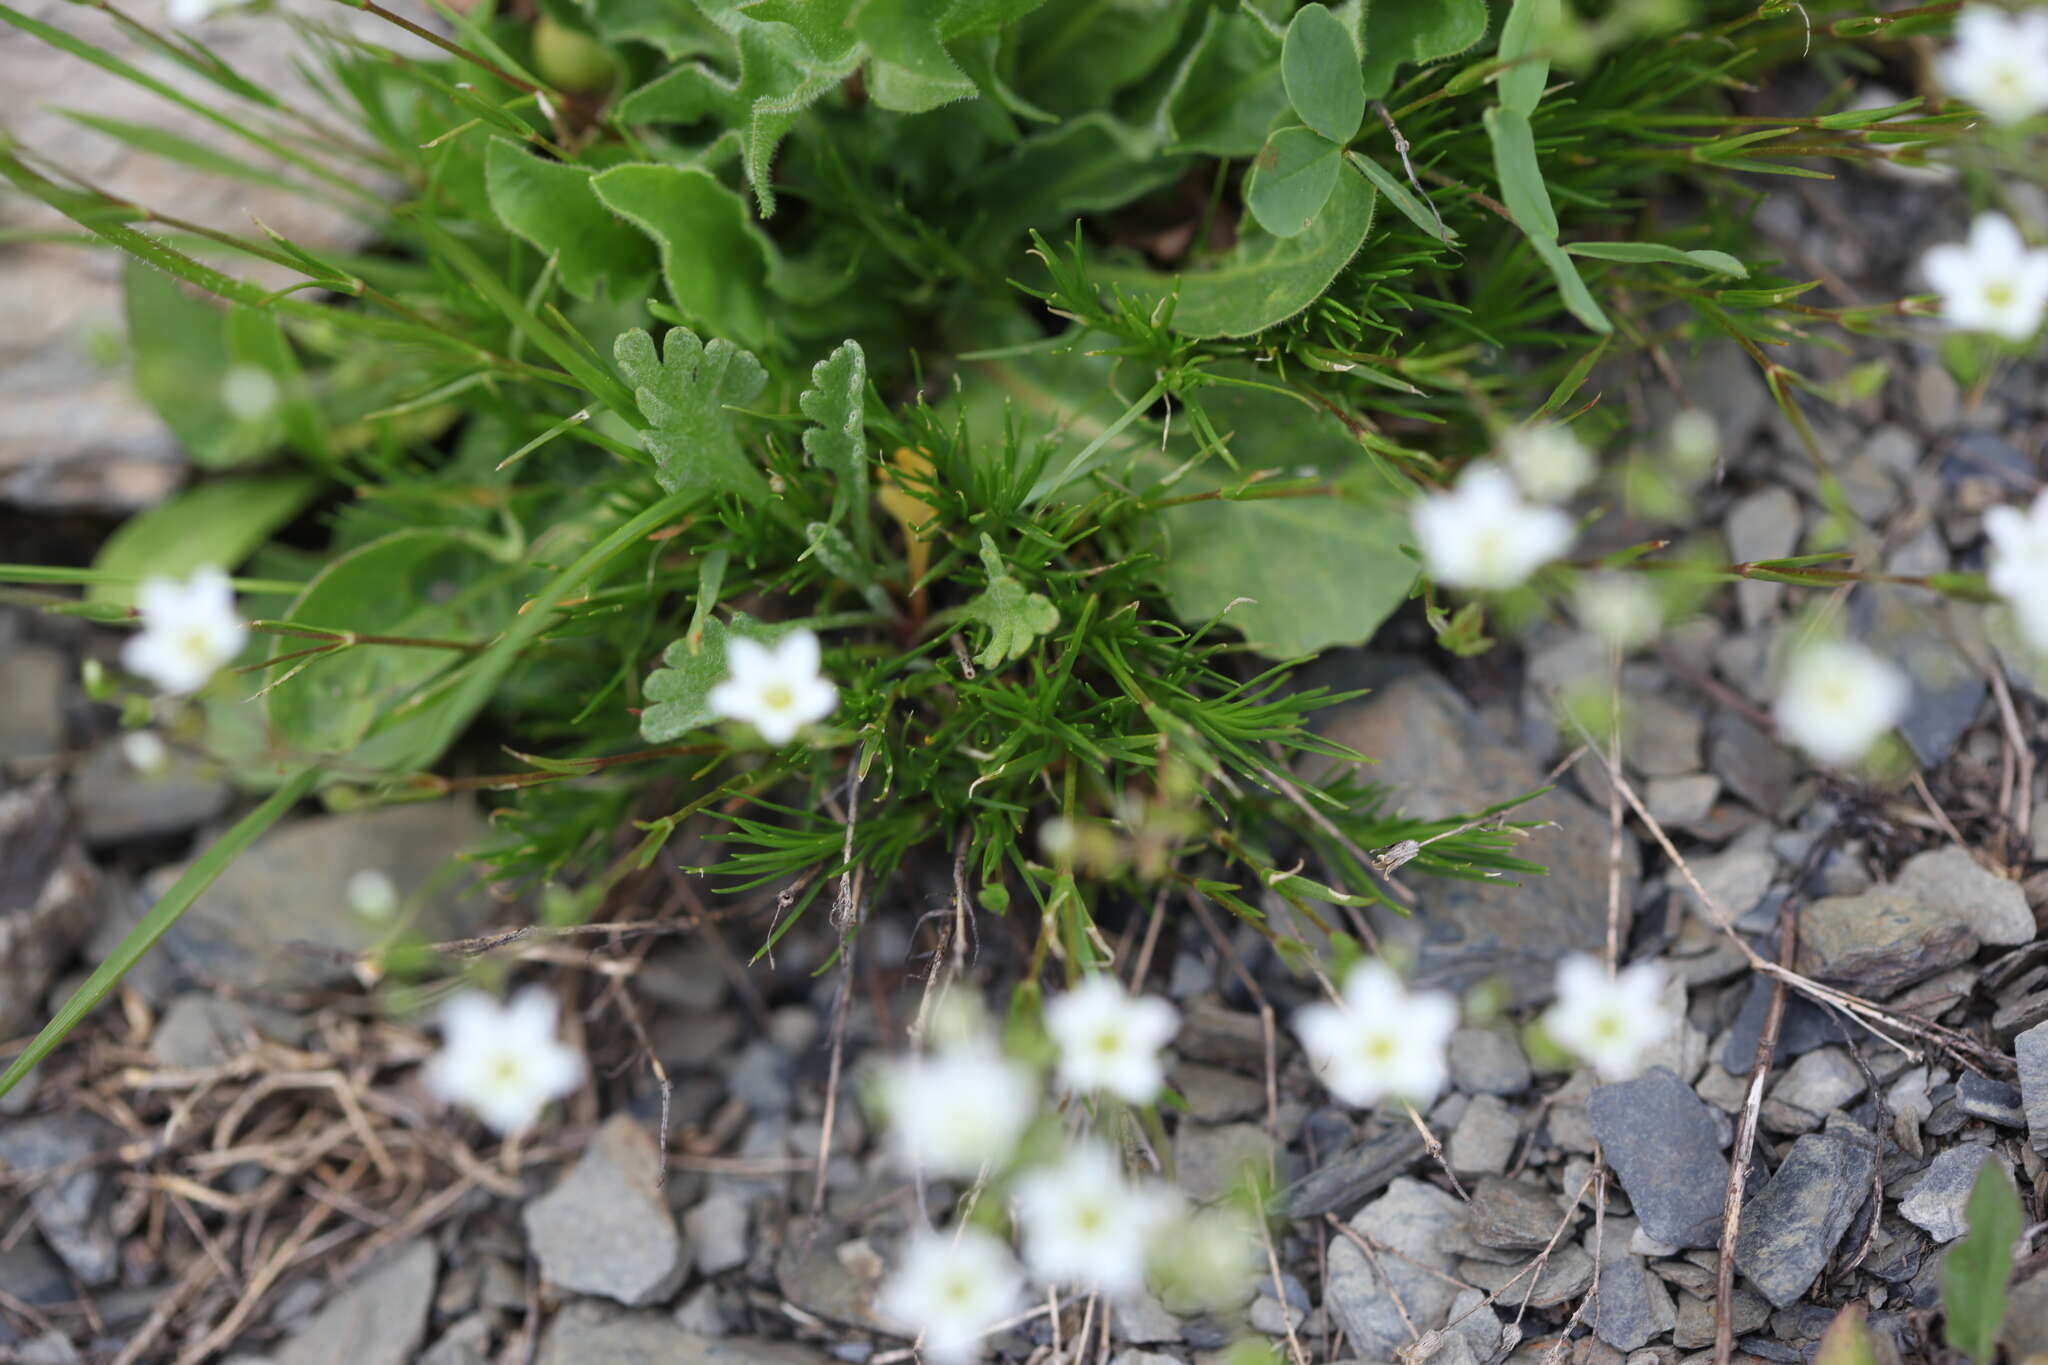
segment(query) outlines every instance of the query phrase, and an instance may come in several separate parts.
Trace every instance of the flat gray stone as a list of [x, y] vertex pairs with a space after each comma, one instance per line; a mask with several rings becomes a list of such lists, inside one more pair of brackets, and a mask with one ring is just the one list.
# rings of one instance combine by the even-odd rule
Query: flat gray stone
[[1862, 1072], [1844, 1049], [1826, 1046], [1798, 1057], [1769, 1091], [1767, 1104], [1778, 1107], [1772, 1114], [1774, 1131], [1797, 1133], [1817, 1131], [1829, 1114], [1853, 1100], [1867, 1089]]
[[[1419, 900], [1413, 917], [1383, 916], [1381, 934], [1412, 954], [1415, 984], [1461, 991], [1488, 980], [1499, 983], [1514, 1006], [1539, 1004], [1551, 997], [1557, 959], [1573, 952], [1598, 952], [1606, 937], [1606, 898], [1585, 890], [1607, 884], [1607, 814], [1561, 789], [1555, 789], [1516, 808], [1516, 820], [1550, 822], [1520, 852], [1550, 870], [1517, 886], [1434, 878], [1408, 879]], [[1325, 727], [1329, 737], [1379, 761], [1363, 775], [1390, 790], [1390, 809], [1423, 820], [1468, 813], [1493, 805], [1503, 794], [1545, 787], [1544, 767], [1534, 756], [1503, 741], [1450, 685], [1431, 673], [1403, 675], [1364, 702], [1334, 708]], [[1622, 904], [1633, 905], [1638, 856], [1632, 836], [1624, 836]]]
[[120, 1273], [119, 1245], [107, 1214], [112, 1191], [105, 1166], [85, 1164], [121, 1142], [120, 1131], [89, 1113], [54, 1114], [0, 1125], [0, 1167], [18, 1175], [39, 1176], [75, 1166], [70, 1174], [37, 1182], [29, 1194], [29, 1206], [42, 1237], [78, 1280], [90, 1287], [110, 1285]]
[[1410, 1169], [1425, 1156], [1427, 1148], [1421, 1135], [1410, 1122], [1398, 1122], [1338, 1154], [1284, 1191], [1285, 1205], [1289, 1218], [1304, 1219], [1353, 1208], [1385, 1188], [1393, 1179]]
[[74, 834], [70, 811], [57, 790], [54, 776], [47, 776], [30, 786], [0, 793], [0, 1038], [13, 1038], [41, 1026], [44, 995], [57, 974], [95, 930], [106, 904], [104, 884]]
[[119, 740], [107, 739], [94, 747], [73, 782], [72, 797], [79, 811], [83, 836], [93, 845], [109, 845], [188, 832], [223, 814], [232, 799], [232, 789], [222, 776], [204, 771], [190, 754], [174, 750], [162, 774], [144, 774], [136, 771], [123, 752]]
[[1117, 1300], [1112, 1306], [1112, 1325], [1115, 1338], [1120, 1341], [1144, 1345], [1180, 1342], [1182, 1335], [1182, 1321], [1148, 1292], [1141, 1291]]
[[1969, 1230], [1964, 1210], [1984, 1162], [1995, 1155], [1989, 1146], [1969, 1142], [1938, 1154], [1898, 1205], [1899, 1214], [1925, 1231], [1938, 1243], [1953, 1241]]
[[1825, 897], [1809, 903], [1800, 913], [1797, 966], [1803, 974], [1838, 983], [1862, 993], [1887, 996], [1973, 957], [1980, 943], [1970, 928], [1950, 911], [1925, 901], [1917, 891], [1887, 884], [1856, 895]]
[[573, 1292], [609, 1297], [629, 1307], [642, 1307], [665, 1300], [679, 1287], [688, 1267], [684, 1243], [660, 1185], [659, 1154], [653, 1139], [636, 1119], [622, 1113], [604, 1124], [575, 1165], [548, 1194], [527, 1204], [522, 1216], [529, 1242], [547, 1280]]
[[[1683, 1292], [1678, 1297], [1676, 1320], [1673, 1331], [1673, 1344], [1683, 1351], [1697, 1350], [1712, 1345], [1715, 1338], [1715, 1306], [1712, 1300]], [[1770, 1320], [1770, 1305], [1754, 1292], [1738, 1287], [1733, 1296], [1731, 1319], [1735, 1335], [1742, 1336], [1762, 1329]], [[1759, 1365], [1756, 1358], [1737, 1351], [1733, 1360]]]
[[1736, 1251], [1737, 1267], [1757, 1291], [1779, 1309], [1798, 1301], [1817, 1279], [1871, 1190], [1875, 1158], [1872, 1144], [1846, 1133], [1828, 1132], [1799, 1137], [1773, 1176], [1744, 1207]]
[[833, 1358], [796, 1343], [744, 1337], [708, 1338], [685, 1331], [661, 1313], [623, 1312], [589, 1300], [578, 1300], [565, 1305], [546, 1329], [536, 1365], [831, 1365]]
[[2048, 1353], [2048, 1269], [2037, 1272], [2013, 1288], [2009, 1294], [2007, 1311], [2000, 1339], [2011, 1359], [2024, 1362]]
[[2027, 1126], [2021, 1091], [2016, 1087], [1978, 1073], [1964, 1071], [1957, 1082], [1956, 1100], [1959, 1110], [1968, 1115], [2000, 1126], [2018, 1129]]
[[1532, 1083], [1533, 1073], [1519, 1041], [1511, 1030], [1504, 1027], [1465, 1027], [1453, 1033], [1447, 1049], [1447, 1063], [1453, 1089], [1470, 1094], [1509, 1095], [1525, 1090]]
[[1479, 1181], [1471, 1190], [1469, 1231], [1474, 1241], [1483, 1247], [1507, 1251], [1533, 1250], [1547, 1244], [1563, 1222], [1555, 1191], [1549, 1185], [1533, 1181], [1492, 1177]]
[[[1794, 492], [1780, 484], [1772, 484], [1739, 500], [1729, 509], [1724, 528], [1730, 554], [1739, 562], [1785, 557], [1795, 552], [1801, 528], [1800, 505]], [[1771, 621], [1777, 614], [1784, 592], [1783, 584], [1747, 579], [1735, 584], [1737, 603], [1743, 625], [1749, 629]]]
[[432, 1243], [421, 1238], [398, 1248], [375, 1268], [345, 1288], [290, 1338], [276, 1355], [277, 1365], [409, 1365], [425, 1334], [438, 1276], [438, 1255]]
[[1768, 848], [1741, 847], [1688, 859], [1688, 866], [1701, 887], [1707, 891], [1725, 920], [1708, 909], [1683, 875], [1674, 870], [1667, 878], [1675, 896], [1681, 896], [1686, 904], [1713, 923], [1735, 922], [1759, 903], [1769, 889], [1779, 864], [1775, 854]]
[[2018, 1034], [2014, 1039], [2015, 1055], [2018, 1063], [2019, 1081], [2030, 1144], [2037, 1153], [2048, 1153], [2048, 1023], [2042, 1023]]
[[1512, 1158], [1522, 1127], [1521, 1117], [1502, 1100], [1492, 1094], [1474, 1097], [1452, 1132], [1447, 1145], [1447, 1157], [1454, 1171], [1462, 1175], [1498, 1175], [1504, 1172]]
[[68, 671], [64, 655], [58, 650], [32, 643], [12, 642], [0, 644], [0, 696], [7, 703], [0, 707], [0, 772], [11, 760], [52, 758], [64, 751], [63, 700]]
[[1532, 1284], [1527, 1276], [1516, 1279], [1524, 1267], [1470, 1259], [1460, 1262], [1460, 1278], [1481, 1289], [1501, 1292], [1500, 1301], [1519, 1308], [1525, 1297], [1531, 1308], [1549, 1308], [1575, 1301], [1592, 1286], [1594, 1278], [1593, 1258], [1575, 1243], [1564, 1243], [1555, 1248]]
[[1260, 1116], [1267, 1104], [1262, 1082], [1238, 1072], [1200, 1063], [1185, 1063], [1174, 1069], [1172, 1086], [1187, 1101], [1189, 1117], [1203, 1123], [1220, 1123]]
[[1644, 1258], [1629, 1251], [1636, 1225], [1633, 1219], [1609, 1217], [1601, 1243], [1598, 1294], [1591, 1317], [1596, 1337], [1621, 1352], [1635, 1351], [1676, 1326], [1676, 1309], [1666, 1284], [1650, 1270]]
[[1623, 1185], [1644, 1232], [1660, 1242], [1679, 1247], [1716, 1245], [1729, 1166], [1721, 1150], [1720, 1127], [1711, 1111], [1685, 1083], [1667, 1069], [1656, 1068], [1633, 1080], [1594, 1088], [1586, 1106], [1605, 1157]]
[[749, 1255], [749, 1216], [746, 1201], [732, 1189], [715, 1189], [683, 1217], [683, 1228], [694, 1250], [697, 1268], [704, 1276], [712, 1276], [745, 1264]]
[[1262, 1125], [1247, 1123], [1212, 1125], [1183, 1122], [1173, 1138], [1176, 1185], [1194, 1199], [1205, 1202], [1245, 1187], [1247, 1168], [1255, 1171], [1260, 1182], [1267, 1178], [1268, 1164], [1273, 1155], [1273, 1142]]
[[1766, 816], [1775, 818], [1784, 810], [1798, 775], [1793, 753], [1738, 712], [1724, 707], [1715, 711], [1708, 721], [1708, 760], [1711, 771], [1738, 797]]
[[1894, 887], [1920, 898], [1927, 907], [1963, 921], [1983, 945], [2016, 946], [2032, 942], [2036, 934], [2035, 917], [2019, 884], [1986, 869], [1962, 849], [1949, 844], [1921, 853], [1906, 862], [1893, 880]]
[[1412, 1338], [1394, 1299], [1397, 1294], [1417, 1332], [1442, 1327], [1459, 1287], [1441, 1276], [1454, 1275], [1459, 1261], [1454, 1248], [1466, 1215], [1463, 1203], [1432, 1185], [1404, 1177], [1393, 1182], [1386, 1193], [1351, 1218], [1352, 1228], [1375, 1243], [1401, 1252], [1401, 1256], [1378, 1255], [1378, 1271], [1350, 1238], [1338, 1232], [1328, 1243], [1324, 1304], [1348, 1335], [1352, 1349], [1367, 1359], [1389, 1359]]

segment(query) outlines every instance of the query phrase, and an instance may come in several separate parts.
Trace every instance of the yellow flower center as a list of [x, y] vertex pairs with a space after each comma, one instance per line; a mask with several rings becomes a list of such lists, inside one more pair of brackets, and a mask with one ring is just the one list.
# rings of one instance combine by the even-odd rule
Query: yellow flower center
[[771, 710], [787, 710], [794, 704], [794, 695], [792, 689], [785, 684], [775, 683], [769, 685], [762, 690], [761, 698], [764, 705]]

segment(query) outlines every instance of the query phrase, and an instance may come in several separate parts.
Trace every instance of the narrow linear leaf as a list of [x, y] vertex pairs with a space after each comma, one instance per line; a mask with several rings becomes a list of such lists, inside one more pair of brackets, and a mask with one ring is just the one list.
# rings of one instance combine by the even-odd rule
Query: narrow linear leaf
[[1504, 203], [1520, 228], [1529, 235], [1556, 239], [1559, 225], [1544, 182], [1530, 124], [1525, 114], [1503, 107], [1489, 107], [1484, 113], [1484, 123], [1492, 146], [1497, 177]]
[[1549, 60], [1533, 56], [1560, 19], [1560, 0], [1514, 0], [1502, 29], [1497, 55], [1503, 61], [1516, 63], [1498, 76], [1497, 88], [1503, 106], [1525, 117], [1531, 115], [1541, 99], [1549, 75]]
[[1282, 51], [1282, 77], [1289, 101], [1304, 124], [1335, 144], [1344, 144], [1356, 136], [1362, 123], [1366, 96], [1359, 53], [1346, 26], [1321, 3], [1311, 3], [1296, 11], [1286, 31]]
[[1726, 253], [1709, 249], [1681, 249], [1655, 243], [1627, 242], [1583, 242], [1564, 245], [1564, 250], [1575, 256], [1621, 262], [1675, 264], [1746, 279], [1749, 273], [1739, 260]]
[[1449, 245], [1455, 245], [1458, 239], [1453, 231], [1391, 171], [1370, 158], [1354, 151], [1347, 154], [1349, 160], [1395, 208], [1416, 227], [1432, 238]]
[[1611, 332], [1612, 326], [1585, 285], [1572, 260], [1553, 238], [1531, 235], [1527, 238], [1553, 275], [1567, 309], [1582, 323], [1593, 331], [1604, 334]]

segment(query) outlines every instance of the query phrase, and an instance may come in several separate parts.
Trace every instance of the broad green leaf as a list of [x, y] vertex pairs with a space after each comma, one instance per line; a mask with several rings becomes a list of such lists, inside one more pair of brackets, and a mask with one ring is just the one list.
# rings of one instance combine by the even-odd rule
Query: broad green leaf
[[124, 976], [243, 851], [312, 791], [319, 777], [318, 769], [304, 768], [205, 850], [154, 904], [80, 987], [73, 992], [46, 1025], [0, 1075], [0, 1095], [5, 1095], [45, 1058], [108, 996]]
[[856, 9], [855, 31], [869, 52], [868, 87], [879, 107], [907, 113], [922, 113], [954, 101], [973, 97], [978, 89], [948, 53], [939, 36], [939, 21], [951, 6], [951, 0], [868, 0]]
[[[281, 620], [307, 630], [369, 634], [480, 644], [493, 638], [517, 610], [516, 573], [500, 562], [480, 538], [455, 530], [418, 528], [395, 532], [363, 545], [331, 563], [310, 581]], [[285, 664], [268, 675], [267, 718], [283, 744], [293, 753], [349, 755], [376, 727], [410, 708], [428, 684], [456, 667], [466, 652], [451, 648], [352, 645], [311, 659]], [[319, 639], [278, 636], [269, 654], [274, 659], [320, 645]]]
[[1354, 151], [1348, 154], [1348, 159], [1400, 213], [1425, 234], [1448, 245], [1456, 245], [1457, 235], [1438, 218], [1429, 205], [1418, 199], [1407, 184], [1373, 159]]
[[1314, 302], [1359, 249], [1371, 225], [1375, 193], [1362, 177], [1340, 174], [1335, 192], [1306, 232], [1289, 239], [1248, 231], [1235, 249], [1212, 268], [1169, 277], [1153, 271], [1104, 269], [1094, 272], [1099, 281], [1124, 288], [1131, 296], [1160, 299], [1177, 292], [1171, 324], [1175, 331], [1198, 338], [1248, 336], [1287, 319]]
[[1432, 63], [1465, 52], [1487, 34], [1488, 14], [1485, 0], [1428, 0], [1428, 4], [1407, 0], [1362, 0], [1362, 89], [1366, 99], [1383, 99], [1393, 86], [1396, 70], [1405, 63]]
[[1530, 235], [1527, 239], [1551, 272], [1569, 312], [1591, 330], [1603, 334], [1611, 332], [1612, 326], [1585, 285], [1572, 260], [1553, 238]]
[[1979, 1365], [1990, 1365], [1996, 1355], [2007, 1304], [2007, 1282], [2011, 1272], [2013, 1250], [2022, 1230], [2022, 1211], [2013, 1179], [1995, 1154], [1983, 1160], [1964, 1212], [1969, 1231], [1948, 1250], [1940, 1267], [1939, 1278], [1947, 1344]]
[[1333, 193], [1342, 167], [1342, 150], [1338, 143], [1309, 127], [1293, 127], [1276, 131], [1256, 160], [1245, 189], [1247, 205], [1261, 226], [1278, 237], [1295, 237], [1305, 231]]
[[230, 303], [225, 316], [225, 338], [233, 365], [262, 372], [276, 387], [276, 407], [266, 416], [242, 419], [254, 430], [268, 432], [274, 428], [292, 448], [336, 475], [340, 472], [328, 438], [333, 419], [321, 411], [279, 317], [274, 311]]
[[1176, 49], [1182, 27], [1196, 10], [1191, 4], [1112, 3], [1107, 0], [1049, 0], [1013, 27], [1011, 39], [1017, 54], [1014, 84], [1022, 96], [1047, 109], [1070, 117], [1114, 108], [1115, 96], [1153, 75]]
[[615, 357], [649, 426], [642, 439], [656, 460], [656, 477], [670, 493], [692, 488], [708, 493], [730, 493], [760, 504], [769, 497], [766, 479], [742, 449], [734, 418], [726, 409], [747, 406], [763, 392], [768, 378], [757, 357], [721, 337], [705, 345], [690, 329], [678, 327], [667, 332], [659, 357], [648, 333], [637, 328], [620, 335], [614, 346]]
[[1548, 78], [1549, 61], [1529, 55], [1540, 49], [1561, 18], [1560, 0], [1513, 0], [1503, 25], [1496, 55], [1501, 61], [1517, 63], [1501, 73], [1497, 81], [1498, 94], [1504, 107], [1525, 117], [1532, 115], [1540, 100]]
[[1627, 242], [1579, 242], [1565, 245], [1564, 250], [1575, 256], [1623, 262], [1677, 264], [1746, 279], [1748, 272], [1739, 260], [1726, 253], [1709, 249], [1681, 249], [1655, 243]]
[[225, 310], [212, 300], [194, 296], [168, 275], [131, 258], [124, 263], [123, 287], [134, 384], [197, 464], [215, 469], [245, 462], [264, 453], [263, 433], [238, 420], [222, 402], [222, 389], [233, 363], [227, 342]]
[[1037, 637], [1056, 629], [1060, 614], [1050, 599], [1043, 594], [1027, 591], [1019, 580], [1009, 575], [993, 539], [985, 533], [980, 536], [980, 556], [988, 578], [988, 586], [961, 607], [962, 615], [983, 625], [989, 632], [984, 646], [974, 657], [975, 663], [984, 668], [999, 668], [1028, 651]]
[[[1230, 446], [1240, 469], [1313, 467], [1341, 486], [1341, 493], [1325, 496], [1189, 502], [1158, 513], [1166, 538], [1164, 584], [1177, 616], [1193, 627], [1221, 618], [1260, 652], [1276, 659], [1306, 656], [1329, 647], [1363, 643], [1406, 598], [1418, 568], [1398, 547], [1411, 539], [1404, 498], [1361, 469], [1362, 454], [1337, 420], [1284, 395], [1232, 385], [1203, 389], [1200, 400], [1214, 428], [1232, 434]], [[1175, 495], [1206, 493], [1241, 480], [1227, 471], [1204, 466], [1166, 490]], [[1169, 452], [1175, 463], [1186, 453]]]
[[555, 256], [563, 286], [580, 298], [591, 299], [603, 283], [614, 298], [622, 297], [630, 284], [655, 270], [655, 250], [647, 235], [618, 220], [599, 200], [591, 184], [590, 170], [534, 155], [502, 138], [492, 139], [485, 153], [486, 181], [491, 209], [506, 226], [548, 256]]
[[[95, 570], [124, 577], [166, 576], [183, 579], [199, 568], [213, 566], [232, 572], [273, 534], [302, 510], [322, 488], [322, 481], [310, 475], [275, 476], [222, 479], [196, 485], [128, 519], [108, 538], [93, 561]], [[86, 600], [124, 606], [133, 605], [135, 590], [133, 582], [99, 581], [89, 587]]]
[[1198, 41], [1183, 58], [1159, 110], [1162, 136], [1172, 150], [1229, 158], [1250, 157], [1263, 145], [1266, 134], [1287, 106], [1285, 88], [1279, 76], [1279, 46], [1263, 26], [1244, 11], [1210, 10]]
[[1814, 1358], [1814, 1365], [1879, 1365], [1869, 1335], [1866, 1310], [1861, 1303], [1851, 1303], [1840, 1310], [1824, 1332]]
[[1518, 226], [1528, 235], [1557, 238], [1559, 225], [1544, 182], [1528, 117], [1505, 107], [1489, 107], [1484, 114], [1485, 127], [1491, 141], [1497, 178], [1501, 187], [1503, 200]]
[[1321, 3], [1309, 3], [1295, 13], [1284, 38], [1282, 60], [1284, 86], [1291, 105], [1303, 123], [1333, 143], [1344, 144], [1356, 137], [1362, 124], [1366, 95], [1359, 54], [1345, 26]]
[[709, 693], [727, 674], [727, 641], [732, 635], [769, 645], [797, 625], [758, 622], [737, 611], [729, 623], [713, 616], [705, 621], [699, 640], [681, 638], [671, 643], [663, 653], [663, 666], [650, 674], [643, 693], [650, 703], [641, 714], [641, 735], [649, 743], [666, 743], [717, 719], [709, 704]]
[[1116, 208], [1182, 176], [1190, 158], [1158, 154], [1155, 137], [1103, 112], [1066, 119], [1059, 127], [1027, 138], [1009, 155], [993, 159], [966, 189], [982, 198], [989, 221], [982, 240], [996, 240], [998, 250], [1009, 250], [1012, 238], [1030, 228], [1056, 229], [1071, 225], [1076, 214]]
[[866, 386], [865, 356], [859, 344], [849, 338], [812, 369], [810, 386], [799, 397], [799, 410], [816, 425], [806, 430], [801, 441], [807, 454], [820, 467], [832, 472], [836, 483], [830, 523], [836, 526], [851, 513], [859, 526], [867, 526], [868, 455], [864, 440], [863, 409]]
[[591, 184], [604, 204], [647, 234], [657, 246], [670, 294], [681, 311], [710, 330], [750, 346], [767, 346], [775, 337], [768, 282], [777, 262], [774, 247], [754, 223], [745, 202], [702, 168], [631, 163], [592, 176]]

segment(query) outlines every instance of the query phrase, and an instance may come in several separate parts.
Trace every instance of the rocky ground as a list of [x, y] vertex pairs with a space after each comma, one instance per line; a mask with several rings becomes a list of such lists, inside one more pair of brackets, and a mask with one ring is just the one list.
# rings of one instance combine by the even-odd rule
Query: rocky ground
[[[1398, 805], [1421, 816], [1473, 809], [1559, 778], [1523, 815], [1548, 822], [1527, 848], [1551, 873], [1520, 888], [1406, 878], [1417, 916], [1380, 925], [1430, 984], [1503, 987], [1451, 1044], [1452, 1087], [1417, 1126], [1336, 1106], [1312, 1081], [1283, 1021], [1309, 993], [1255, 935], [1169, 905], [1154, 944], [1142, 913], [1124, 927], [1123, 967], [1182, 1008], [1171, 1148], [1184, 1186], [1218, 1192], [1250, 1161], [1275, 1176], [1277, 1267], [1236, 1313], [1182, 1318], [1157, 1302], [1050, 1301], [993, 1343], [1007, 1361], [1207, 1362], [1240, 1335], [1269, 1337], [1294, 1361], [1673, 1365], [1706, 1357], [1725, 1311], [1742, 1361], [1806, 1361], [1838, 1305], [1865, 1304], [1883, 1350], [1907, 1361], [1947, 1359], [1932, 1328], [1937, 1270], [1980, 1164], [2007, 1164], [2039, 1219], [2048, 1128], [2048, 812], [2036, 763], [2048, 700], [1999, 664], [1968, 612], [1901, 588], [1848, 593], [1849, 620], [1920, 684], [1906, 732], [1924, 777], [1884, 790], [1816, 774], [1772, 738], [1764, 680], [1795, 606], [1781, 586], [1745, 582], [1616, 677], [1562, 629], [1469, 664], [1432, 655], [1416, 622], [1317, 671], [1375, 692], [1328, 717], [1330, 732], [1375, 757]], [[625, 890], [602, 927], [505, 934], [532, 916], [445, 872], [480, 816], [449, 805], [295, 819], [238, 862], [67, 1048], [0, 1104], [0, 1361], [399, 1365], [890, 1362], [909, 1354], [871, 1315], [875, 1286], [917, 1208], [845, 1089], [824, 1143], [833, 1018], [844, 999], [845, 1072], [900, 1041], [923, 990], [918, 913], [948, 903], [945, 886], [897, 888], [875, 905], [851, 973], [813, 974], [833, 945], [804, 924], [755, 965], [773, 895], [723, 899], [666, 865]], [[127, 770], [108, 715], [76, 692], [77, 663], [110, 643], [70, 622], [0, 616], [0, 1058], [18, 1046], [246, 797], [191, 763], [155, 782]], [[2048, 373], [2018, 366], [1980, 394], [1962, 394], [1916, 339], [1782, 358], [1830, 380], [1877, 359], [1890, 371], [1867, 398], [1807, 409], [1876, 565], [1912, 575], [1975, 563], [1982, 508], [2032, 491], [2048, 466]], [[430, 1036], [373, 992], [385, 927], [346, 910], [345, 879], [359, 867], [386, 869], [448, 950], [560, 988], [597, 1067], [558, 1125], [505, 1147], [438, 1111], [418, 1083]], [[1729, 348], [1606, 380], [1651, 422], [1677, 379], [1722, 422], [1729, 463], [1701, 509], [1740, 560], [1791, 552], [1827, 512], [1813, 465], [1745, 358]], [[1534, 1068], [1517, 1038], [1565, 948], [1603, 952], [1612, 918], [1622, 959], [1662, 962], [1684, 1027], [1642, 1077], [1616, 1086]], [[1923, 244], [1956, 231], [1947, 196], [1855, 176], [1773, 197], [1761, 217], [1797, 270], [1826, 278], [1836, 301], [1892, 297]], [[1588, 676], [1627, 698], [1619, 785], [1554, 704]], [[1718, 1297], [1723, 1200], [1753, 1066], [1766, 1067], [1727, 1302]], [[2048, 1258], [2024, 1253], [2006, 1340], [2013, 1361], [2048, 1350]], [[999, 1000], [1027, 954], [1014, 925], [987, 920], [972, 978]], [[1764, 1044], [1780, 958], [1838, 995], [1786, 991], [1776, 1035]]]

